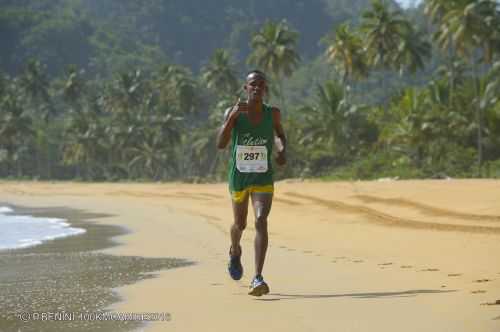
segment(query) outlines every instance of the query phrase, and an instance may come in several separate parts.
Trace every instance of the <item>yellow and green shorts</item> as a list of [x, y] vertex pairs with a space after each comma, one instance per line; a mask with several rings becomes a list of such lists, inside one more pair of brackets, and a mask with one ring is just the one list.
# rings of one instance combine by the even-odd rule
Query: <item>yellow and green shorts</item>
[[232, 200], [236, 203], [240, 203], [244, 201], [248, 196], [249, 194], [254, 193], [267, 193], [272, 194], [274, 191], [274, 187], [271, 183], [270, 185], [260, 185], [250, 186], [240, 191], [230, 191], [231, 196]]

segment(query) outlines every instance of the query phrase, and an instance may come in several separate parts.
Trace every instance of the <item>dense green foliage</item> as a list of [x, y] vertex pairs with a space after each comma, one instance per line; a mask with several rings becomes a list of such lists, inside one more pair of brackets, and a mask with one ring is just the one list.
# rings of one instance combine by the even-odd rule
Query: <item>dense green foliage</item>
[[380, 177], [418, 178], [431, 177], [500, 177], [500, 8], [494, 0], [426, 0], [420, 7], [403, 10], [389, 0], [283, 0], [268, 2], [219, 0], [211, 2], [154, 0], [143, 2], [128, 0], [4, 0], [0, 6], [0, 36], [3, 46], [0, 52], [0, 177], [50, 179], [113, 180], [165, 180], [204, 181], [225, 179], [228, 151], [217, 151], [214, 141], [225, 110], [241, 96], [242, 75], [249, 69], [258, 68], [267, 72], [271, 82], [269, 102], [280, 106], [288, 141], [288, 166], [277, 171], [278, 177], [318, 177], [350, 179], [370, 179]]

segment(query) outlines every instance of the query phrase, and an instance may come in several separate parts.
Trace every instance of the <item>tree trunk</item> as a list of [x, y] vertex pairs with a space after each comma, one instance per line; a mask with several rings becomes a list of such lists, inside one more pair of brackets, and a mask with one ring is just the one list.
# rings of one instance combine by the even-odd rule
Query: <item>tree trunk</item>
[[482, 113], [479, 100], [479, 96], [480, 92], [478, 67], [477, 63], [473, 60], [474, 61], [473, 65], [474, 71], [474, 83], [475, 97], [474, 106], [476, 110], [476, 119], [478, 127], [477, 134], [478, 166], [478, 173], [479, 177], [482, 177], [483, 152], [482, 139], [482, 130], [483, 132], [482, 123]]
[[449, 104], [450, 108], [453, 107], [454, 92], [455, 78], [455, 70], [453, 61], [454, 61], [455, 56], [454, 52], [454, 48], [452, 46], [451, 40], [451, 36], [449, 36], [450, 41], [449, 44], [449, 62], [451, 77], [449, 81], [449, 87], [450, 91], [449, 100]]
[[286, 109], [285, 100], [283, 92], [283, 84], [282, 80], [279, 80], [280, 99], [281, 109], [282, 113]]
[[343, 94], [343, 98], [345, 101], [349, 101], [348, 90], [349, 90], [348, 81], [348, 74], [349, 73], [345, 72], [342, 79], [344, 89]]

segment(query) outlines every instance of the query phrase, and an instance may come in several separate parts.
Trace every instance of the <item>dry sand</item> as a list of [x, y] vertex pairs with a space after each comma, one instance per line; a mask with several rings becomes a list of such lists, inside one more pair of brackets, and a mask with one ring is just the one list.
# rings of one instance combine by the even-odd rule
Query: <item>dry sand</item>
[[184, 258], [197, 263], [193, 266], [163, 271], [157, 277], [118, 289], [124, 300], [111, 309], [122, 312], [169, 312], [172, 321], [151, 323], [147, 331], [468, 331], [500, 331], [500, 305], [484, 305], [500, 300], [500, 180], [437, 180], [430, 181], [344, 182], [312, 182], [286, 181], [277, 183], [274, 203], [269, 222], [270, 244], [264, 274], [271, 288], [269, 295], [258, 298], [247, 296], [247, 287], [253, 272], [253, 213], [249, 214], [248, 228], [243, 237], [243, 260], [245, 275], [239, 283], [231, 280], [225, 272], [229, 239], [228, 231], [232, 216], [226, 185], [150, 184], [105, 184], [0, 182], [0, 201], [30, 207], [67, 207], [114, 215], [95, 222], [126, 226], [132, 232], [117, 239], [122, 245], [104, 251], [111, 254]]

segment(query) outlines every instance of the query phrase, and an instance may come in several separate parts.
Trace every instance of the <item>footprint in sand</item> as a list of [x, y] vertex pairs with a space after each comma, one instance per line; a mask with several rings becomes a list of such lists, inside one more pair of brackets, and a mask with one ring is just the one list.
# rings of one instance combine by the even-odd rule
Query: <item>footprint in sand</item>
[[221, 283], [212, 283], [209, 285], [214, 286], [223, 286], [223, 284]]
[[479, 294], [486, 293], [486, 291], [484, 290], [474, 290], [470, 292], [473, 294]]
[[[493, 302], [489, 302], [483, 303], [480, 305], [500, 305], [500, 299]], [[496, 320], [500, 319], [500, 315], [499, 317], [494, 318], [494, 320]]]
[[414, 267], [410, 265], [409, 265], [401, 265], [400, 268], [405, 269], [409, 269]]
[[301, 251], [305, 254], [309, 254], [314, 252], [310, 250], [309, 250], [305, 250]]
[[355, 260], [352, 262], [357, 263], [362, 263], [365, 261], [361, 260]]
[[483, 283], [492, 281], [489, 279], [484, 278], [486, 279], [480, 279], [473, 281], [477, 283]]
[[447, 275], [450, 277], [457, 277], [463, 275], [460, 273], [451, 273]]
[[435, 272], [440, 271], [439, 269], [435, 268], [429, 268], [420, 270], [422, 272]]
[[379, 263], [378, 266], [385, 266], [383, 267], [393, 265], [393, 263], [391, 262], [386, 262], [384, 263]]
[[337, 261], [335, 260], [330, 261], [333, 263], [337, 263]]

